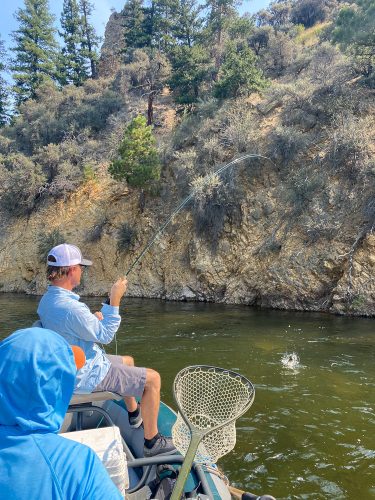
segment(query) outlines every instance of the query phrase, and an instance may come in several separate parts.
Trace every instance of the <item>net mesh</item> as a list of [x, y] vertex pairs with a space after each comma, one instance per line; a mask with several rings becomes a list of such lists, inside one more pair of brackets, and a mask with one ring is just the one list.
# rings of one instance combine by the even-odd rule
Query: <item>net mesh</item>
[[[254, 387], [247, 379], [238, 374], [215, 367], [196, 366], [186, 368], [177, 374], [174, 383], [174, 394], [179, 410], [176, 422], [172, 429], [172, 436], [174, 444], [181, 454], [185, 455], [189, 446], [192, 430], [198, 430], [204, 435], [199, 446], [194, 460], [201, 463], [213, 463], [233, 449], [236, 442], [235, 420], [251, 406], [254, 398]], [[181, 415], [190, 423], [188, 427]]]

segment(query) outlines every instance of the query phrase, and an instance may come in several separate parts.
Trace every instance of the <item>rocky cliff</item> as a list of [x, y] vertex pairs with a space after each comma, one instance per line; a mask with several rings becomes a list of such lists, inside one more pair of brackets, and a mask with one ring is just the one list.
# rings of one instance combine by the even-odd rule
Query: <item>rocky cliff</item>
[[[129, 276], [129, 295], [174, 300], [211, 301], [285, 309], [328, 311], [336, 313], [374, 315], [375, 281], [375, 234], [368, 234], [353, 252], [344, 240], [332, 242], [328, 249], [325, 242], [306, 247], [299, 231], [291, 231], [281, 247], [269, 253], [261, 251], [269, 217], [277, 219], [277, 212], [256, 220], [253, 216], [257, 201], [262, 194], [272, 203], [272, 186], [258, 183], [247, 194], [241, 205], [244, 223], [238, 229], [227, 224], [215, 254], [205, 241], [195, 235], [190, 212], [186, 211], [179, 214]], [[41, 295], [46, 287], [45, 268], [38, 251], [38, 237], [47, 229], [57, 229], [66, 237], [66, 241], [78, 244], [94, 264], [84, 282], [83, 294], [105, 295], [116, 278], [126, 271], [162, 222], [167, 218], [178, 200], [172, 197], [165, 206], [160, 201], [140, 214], [138, 203], [138, 194], [117, 186], [108, 178], [99, 183], [90, 182], [74, 194], [68, 202], [60, 202], [8, 227], [3, 235], [0, 256], [1, 291], [6, 292], [24, 292]], [[128, 252], [118, 252], [116, 232], [125, 220], [138, 230], [137, 242]], [[104, 215], [109, 221], [98, 242], [91, 243], [86, 240], [87, 230]]]

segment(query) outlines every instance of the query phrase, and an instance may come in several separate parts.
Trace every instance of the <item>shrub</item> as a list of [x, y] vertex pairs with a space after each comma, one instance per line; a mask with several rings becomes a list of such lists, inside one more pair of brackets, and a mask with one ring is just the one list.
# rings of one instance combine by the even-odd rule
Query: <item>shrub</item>
[[98, 242], [102, 237], [105, 228], [109, 221], [108, 217], [104, 217], [101, 219], [93, 226], [87, 231], [86, 237], [86, 241], [93, 243]]
[[83, 178], [85, 182], [87, 182], [96, 180], [96, 173], [93, 165], [91, 164], [87, 164], [83, 166]]
[[327, 152], [326, 159], [333, 171], [340, 174], [351, 182], [358, 180], [358, 176], [364, 173], [368, 162], [371, 157], [372, 143], [372, 139], [370, 133], [373, 127], [372, 118], [357, 119], [350, 117], [346, 117], [337, 127], [332, 135], [332, 139]]
[[57, 229], [53, 230], [45, 233], [45, 232], [40, 233], [38, 237], [38, 251], [40, 262], [46, 262], [47, 256], [49, 251], [54, 247], [65, 242], [66, 241], [65, 236]]
[[223, 121], [220, 133], [220, 143], [226, 148], [230, 148], [236, 153], [242, 153], [247, 152], [256, 153], [258, 150], [258, 140], [259, 134], [257, 121], [255, 116], [248, 109], [244, 101], [240, 100], [237, 105], [227, 110], [222, 118]]
[[301, 51], [301, 48], [289, 34], [281, 32], [275, 32], [270, 35], [267, 46], [260, 55], [259, 64], [267, 77], [275, 77], [283, 75], [291, 65], [298, 57]]
[[242, 194], [241, 190], [235, 182], [232, 175], [230, 183], [224, 179], [222, 184], [218, 188], [214, 188], [211, 192], [206, 195], [201, 196], [199, 200], [196, 201], [192, 207], [192, 212], [196, 234], [210, 243], [212, 251], [216, 252], [219, 240], [223, 232], [226, 220], [231, 225], [239, 227], [242, 220], [242, 213], [240, 205]]
[[300, 132], [299, 130], [294, 127], [277, 127], [275, 131], [271, 135], [271, 139], [269, 147], [269, 156], [279, 162], [284, 166], [291, 162], [296, 161], [297, 158], [300, 152], [304, 152], [311, 140], [308, 134]]
[[117, 242], [117, 247], [119, 252], [124, 252], [129, 249], [136, 243], [137, 233], [136, 229], [131, 226], [127, 223], [125, 223], [119, 228], [117, 237], [118, 241]]
[[41, 167], [46, 177], [46, 182], [41, 191], [42, 197], [52, 196], [56, 198], [64, 197], [76, 189], [83, 179], [83, 175], [80, 166], [82, 160], [80, 148], [76, 140], [69, 139], [58, 145], [50, 144], [37, 150], [33, 158]]
[[11, 127], [7, 127], [4, 133], [15, 142], [17, 149], [29, 155], [33, 154], [36, 150], [51, 143], [56, 144], [62, 141], [68, 135], [74, 134], [79, 135], [84, 128], [88, 129], [92, 133], [98, 133], [106, 126], [108, 117], [120, 110], [123, 103], [121, 95], [110, 88], [108, 80], [101, 79], [93, 81], [87, 81], [82, 87], [68, 86], [59, 91], [54, 85], [48, 84], [42, 86], [38, 89], [37, 98], [26, 101], [19, 109], [19, 115], [15, 118]]
[[34, 162], [20, 153], [13, 153], [0, 160], [0, 203], [2, 208], [12, 215], [28, 215], [35, 207], [46, 182], [46, 178], [43, 174], [40, 165]]
[[319, 172], [318, 168], [301, 168], [288, 183], [285, 200], [291, 207], [292, 213], [296, 216], [300, 215], [308, 206], [313, 200], [317, 192], [321, 191], [325, 184], [324, 176]]

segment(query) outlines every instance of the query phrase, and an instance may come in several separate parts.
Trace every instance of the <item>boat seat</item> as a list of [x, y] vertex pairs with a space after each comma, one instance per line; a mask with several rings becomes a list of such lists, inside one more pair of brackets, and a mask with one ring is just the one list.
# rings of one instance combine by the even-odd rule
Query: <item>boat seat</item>
[[69, 404], [69, 407], [79, 405], [100, 401], [113, 400], [120, 400], [124, 398], [116, 393], [111, 392], [107, 391], [99, 391], [95, 392], [83, 394], [74, 394]]
[[71, 399], [68, 407], [66, 416], [62, 428], [65, 430], [70, 429], [73, 423], [72, 416], [74, 413], [76, 417], [75, 424], [77, 430], [83, 430], [83, 416], [92, 415], [93, 413], [100, 414], [106, 421], [108, 425], [113, 426], [114, 424], [107, 411], [98, 402], [102, 403], [106, 401], [117, 401], [124, 398], [118, 394], [108, 391], [98, 391], [96, 392], [81, 394], [74, 394]]

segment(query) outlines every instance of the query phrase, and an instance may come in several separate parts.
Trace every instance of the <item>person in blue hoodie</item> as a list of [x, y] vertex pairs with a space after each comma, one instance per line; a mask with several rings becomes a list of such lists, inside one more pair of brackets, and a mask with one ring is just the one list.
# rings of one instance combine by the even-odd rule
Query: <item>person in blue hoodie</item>
[[61, 336], [50, 330], [34, 327], [16, 331], [0, 343], [0, 498], [15, 500], [85, 500], [109, 500], [122, 498], [96, 454], [90, 448], [58, 435], [73, 392], [77, 370], [72, 349]]

